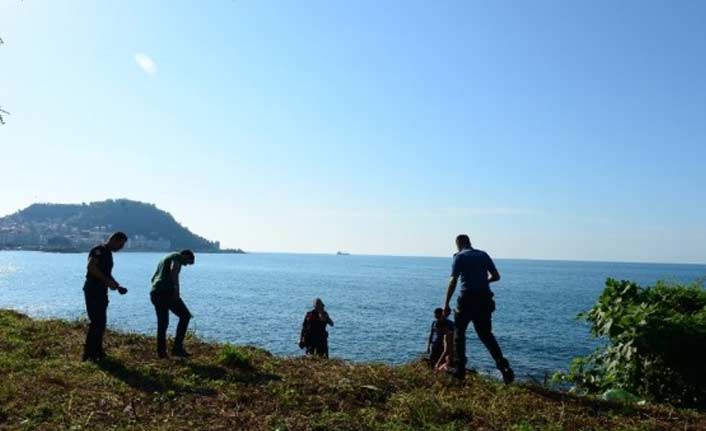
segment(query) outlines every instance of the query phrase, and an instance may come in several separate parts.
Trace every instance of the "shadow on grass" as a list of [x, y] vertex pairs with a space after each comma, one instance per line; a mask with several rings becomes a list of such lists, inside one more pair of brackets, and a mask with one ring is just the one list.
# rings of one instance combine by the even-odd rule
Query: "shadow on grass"
[[591, 409], [595, 413], [610, 411], [617, 411], [624, 415], [636, 415], [641, 414], [640, 409], [630, 404], [603, 400], [589, 397], [565, 393], [532, 383], [528, 383], [518, 385], [533, 393], [549, 400], [561, 402], [570, 403]]
[[203, 395], [215, 395], [216, 391], [211, 388], [199, 386], [188, 386], [176, 383], [172, 377], [164, 374], [156, 373], [147, 373], [143, 371], [126, 367], [123, 363], [113, 358], [107, 358], [97, 363], [97, 366], [102, 370], [125, 383], [133, 388], [147, 393], [172, 391], [178, 393], [195, 393]]
[[222, 367], [213, 365], [204, 365], [191, 362], [187, 362], [186, 365], [192, 373], [200, 378], [204, 379], [213, 380], [224, 380], [228, 374], [227, 370]]
[[202, 379], [215, 380], [225, 380], [240, 383], [253, 385], [266, 383], [270, 381], [278, 381], [282, 380], [280, 376], [274, 374], [261, 372], [250, 365], [227, 369], [223, 366], [209, 365], [204, 365], [190, 362], [186, 364], [192, 373]]

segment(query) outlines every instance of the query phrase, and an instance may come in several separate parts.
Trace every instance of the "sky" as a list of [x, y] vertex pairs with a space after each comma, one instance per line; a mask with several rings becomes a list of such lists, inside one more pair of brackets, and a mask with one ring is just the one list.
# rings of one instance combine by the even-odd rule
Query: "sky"
[[455, 234], [468, 232], [475, 246], [501, 258], [705, 263], [706, 255], [706, 2], [698, 1], [387, 1], [80, 1], [0, 0], [0, 108], [9, 112], [0, 131], [0, 216], [39, 202], [86, 202], [121, 197], [154, 203], [196, 233], [229, 246], [255, 251], [451, 256]]

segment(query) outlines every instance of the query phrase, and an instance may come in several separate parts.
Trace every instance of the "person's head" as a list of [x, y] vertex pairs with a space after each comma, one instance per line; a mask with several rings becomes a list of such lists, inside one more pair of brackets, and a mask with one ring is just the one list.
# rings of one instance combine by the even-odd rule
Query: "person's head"
[[195, 256], [193, 252], [193, 251], [186, 249], [179, 252], [180, 255], [184, 258], [184, 265], [191, 265], [195, 263]]
[[455, 240], [458, 251], [460, 251], [471, 247], [471, 242], [469, 236], [465, 234], [459, 234], [456, 238], [456, 240]]
[[444, 317], [443, 314], [443, 309], [441, 308], [436, 308], [434, 311], [434, 315], [436, 320], [440, 320]]
[[123, 232], [115, 232], [110, 236], [106, 245], [109, 250], [113, 252], [116, 252], [122, 249], [125, 245], [128, 239], [127, 235]]
[[313, 305], [316, 310], [323, 310], [325, 307], [325, 305], [321, 299], [322, 298], [315, 298], [313, 302]]

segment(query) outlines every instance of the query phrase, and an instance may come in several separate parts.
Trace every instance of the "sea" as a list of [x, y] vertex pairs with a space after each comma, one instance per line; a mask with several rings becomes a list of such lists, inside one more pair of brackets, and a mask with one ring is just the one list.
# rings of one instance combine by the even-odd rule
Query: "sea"
[[[250, 253], [246, 254], [198, 254], [196, 264], [181, 269], [181, 295], [193, 315], [190, 330], [203, 339], [264, 348], [275, 354], [291, 356], [302, 355], [298, 342], [302, 321], [314, 298], [321, 296], [334, 323], [329, 339], [331, 356], [349, 361], [400, 364], [420, 358], [425, 349], [434, 309], [443, 304], [452, 258]], [[498, 259], [497, 264], [503, 280], [493, 285], [497, 307], [493, 321], [494, 333], [520, 379], [541, 379], [557, 370], [566, 370], [573, 358], [590, 353], [604, 341], [591, 338], [588, 325], [577, 319], [577, 314], [588, 309], [596, 302], [608, 277], [631, 280], [647, 286], [661, 280], [691, 282], [706, 278], [706, 265], [584, 262]], [[85, 319], [82, 286], [85, 275], [86, 255], [15, 251], [0, 251], [0, 308], [17, 310], [38, 318]], [[157, 330], [154, 310], [149, 300], [150, 280], [162, 253], [115, 253], [114, 277], [130, 291], [123, 297], [111, 291], [108, 315], [109, 327], [118, 330], [152, 334]], [[489, 354], [469, 327], [468, 346], [469, 366], [488, 374], [496, 374]], [[170, 332], [177, 326], [173, 316]]]

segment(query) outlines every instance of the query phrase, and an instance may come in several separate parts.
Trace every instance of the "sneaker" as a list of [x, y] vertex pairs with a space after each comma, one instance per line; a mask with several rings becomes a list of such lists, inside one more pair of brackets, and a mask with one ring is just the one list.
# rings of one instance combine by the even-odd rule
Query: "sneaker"
[[514, 372], [509, 366], [504, 368], [500, 369], [503, 379], [504, 384], [510, 384], [514, 381], [515, 377]]

